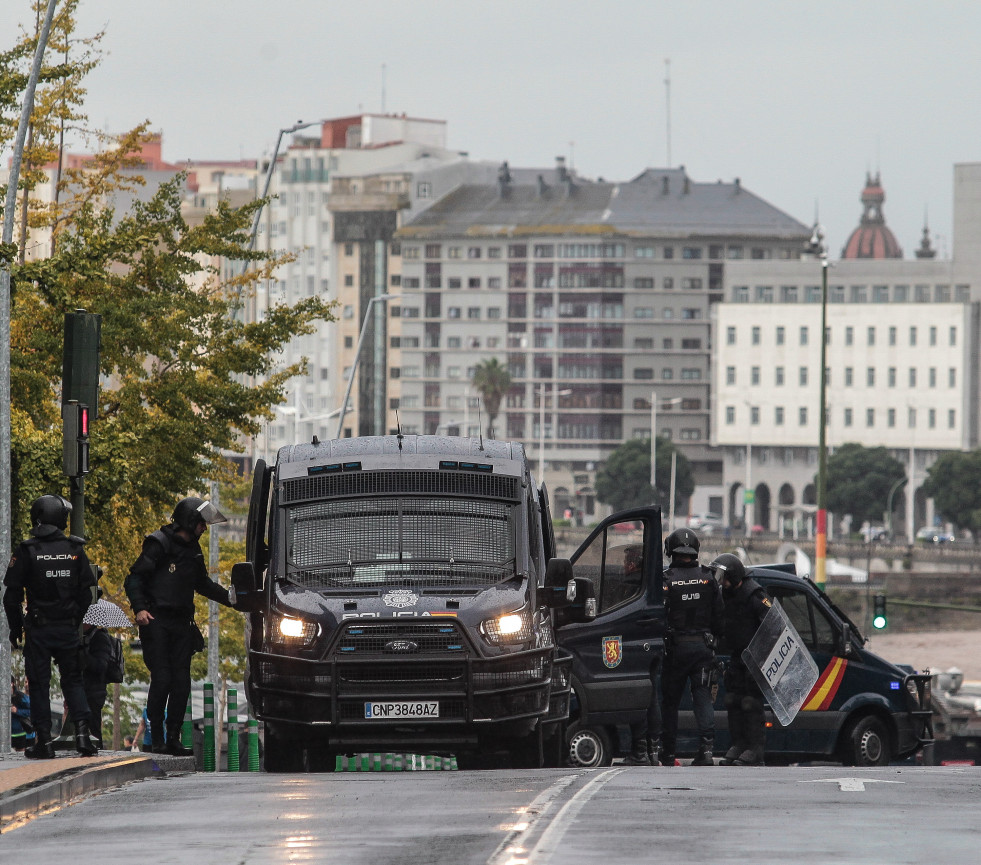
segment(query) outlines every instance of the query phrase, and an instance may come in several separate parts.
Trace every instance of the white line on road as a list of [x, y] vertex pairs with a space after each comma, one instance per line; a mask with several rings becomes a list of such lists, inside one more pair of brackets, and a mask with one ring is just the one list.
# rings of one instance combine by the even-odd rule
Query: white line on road
[[907, 782], [880, 779], [847, 777], [845, 778], [813, 779], [800, 781], [800, 783], [838, 783], [840, 791], [847, 792], [865, 792], [865, 783], [872, 783], [903, 784]]
[[580, 774], [565, 775], [540, 794], [525, 808], [519, 810], [520, 816], [524, 818], [514, 825], [508, 834], [488, 860], [488, 865], [520, 865], [527, 862], [526, 849], [521, 842], [530, 835], [539, 821], [553, 805], [559, 794], [579, 778]]

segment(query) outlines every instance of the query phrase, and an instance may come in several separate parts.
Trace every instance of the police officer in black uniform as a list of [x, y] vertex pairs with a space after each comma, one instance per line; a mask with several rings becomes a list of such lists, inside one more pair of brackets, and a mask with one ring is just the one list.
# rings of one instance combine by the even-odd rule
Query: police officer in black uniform
[[772, 605], [766, 590], [754, 580], [746, 577], [745, 567], [736, 555], [724, 554], [716, 558], [710, 566], [717, 574], [723, 588], [725, 629], [724, 633], [731, 656], [724, 678], [726, 691], [724, 701], [727, 710], [728, 724], [732, 745], [721, 761], [722, 765], [754, 766], [763, 764], [765, 745], [765, 718], [762, 692], [742, 660], [742, 652], [747, 647]]
[[144, 659], [151, 677], [147, 700], [147, 712], [152, 733], [151, 751], [179, 756], [191, 756], [194, 750], [185, 748], [180, 741], [180, 733], [191, 688], [190, 666], [199, 632], [193, 624], [195, 591], [226, 606], [232, 606], [228, 590], [209, 578], [199, 540], [208, 525], [225, 521], [225, 517], [208, 500], [187, 496], [176, 505], [170, 523], [145, 538], [141, 554], [131, 568], [124, 585], [138, 624]]
[[[51, 735], [51, 710], [49, 692], [52, 659], [58, 664], [62, 692], [75, 721], [75, 747], [82, 756], [94, 756], [98, 751], [90, 736], [90, 712], [83, 685], [79, 630], [84, 614], [96, 597], [97, 580], [83, 547], [84, 539], [64, 535], [72, 505], [60, 495], [45, 495], [37, 499], [31, 506], [31, 537], [21, 542], [10, 561], [4, 581], [6, 587], [3, 604], [10, 629], [11, 644], [15, 646], [24, 637], [25, 670], [29, 680], [32, 719], [36, 730], [35, 744], [25, 750], [25, 756], [34, 759], [50, 759], [56, 755]], [[23, 610], [24, 594], [28, 605], [26, 619]]]
[[663, 708], [663, 746], [662, 765], [674, 766], [678, 719], [678, 709], [686, 682], [690, 683], [695, 718], [700, 738], [698, 749], [692, 765], [703, 766], [715, 765], [712, 754], [714, 738], [714, 711], [710, 684], [716, 667], [714, 649], [723, 626], [723, 603], [720, 588], [711, 570], [698, 564], [699, 538], [688, 528], [675, 530], [665, 540], [665, 553], [672, 565], [664, 572], [665, 609], [668, 632], [664, 670], [662, 674]]

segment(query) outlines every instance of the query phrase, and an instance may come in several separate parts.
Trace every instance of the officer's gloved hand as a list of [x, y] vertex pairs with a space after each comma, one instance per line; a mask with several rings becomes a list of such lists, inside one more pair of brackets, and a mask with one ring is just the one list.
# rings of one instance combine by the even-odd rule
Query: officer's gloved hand
[[13, 649], [19, 648], [19, 644], [23, 638], [23, 629], [19, 629], [15, 630], [11, 630], [9, 640], [10, 638], [10, 644]]

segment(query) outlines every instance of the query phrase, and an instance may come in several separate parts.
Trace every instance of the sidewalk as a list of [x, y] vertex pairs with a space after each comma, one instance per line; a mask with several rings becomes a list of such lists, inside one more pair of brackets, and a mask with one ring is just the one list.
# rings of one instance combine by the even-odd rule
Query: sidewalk
[[60, 807], [83, 795], [103, 790], [156, 774], [195, 772], [194, 758], [126, 752], [104, 752], [94, 757], [66, 756], [48, 760], [29, 760], [16, 751], [0, 757], [0, 834], [37, 815]]

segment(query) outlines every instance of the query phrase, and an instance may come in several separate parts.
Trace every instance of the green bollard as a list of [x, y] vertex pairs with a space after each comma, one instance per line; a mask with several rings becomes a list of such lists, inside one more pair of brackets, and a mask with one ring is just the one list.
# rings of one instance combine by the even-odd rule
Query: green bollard
[[250, 717], [248, 720], [248, 772], [258, 772], [260, 768], [259, 749], [258, 721], [254, 718]]
[[181, 743], [186, 748], [193, 748], [193, 732], [192, 709], [192, 703], [190, 695], [188, 701], [185, 711], [184, 719], [181, 731]]
[[203, 771], [210, 772], [216, 771], [216, 755], [214, 707], [214, 685], [210, 683], [204, 683], [204, 725], [203, 748]]
[[228, 728], [227, 751], [227, 772], [240, 772], [239, 738], [239, 730], [237, 704], [237, 690], [229, 688], [228, 693]]

